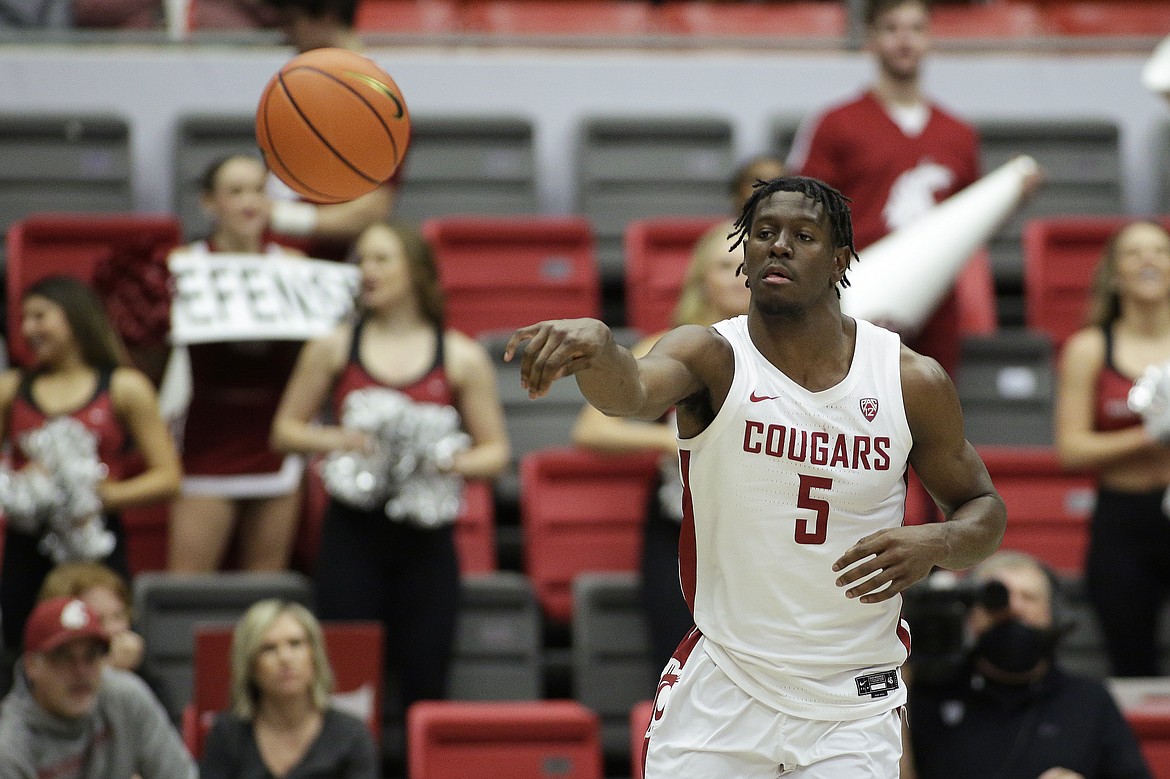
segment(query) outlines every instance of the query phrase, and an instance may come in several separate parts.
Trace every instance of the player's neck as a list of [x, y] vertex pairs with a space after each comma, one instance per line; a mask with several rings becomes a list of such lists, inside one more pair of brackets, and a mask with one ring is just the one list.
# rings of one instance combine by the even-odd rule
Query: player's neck
[[927, 101], [921, 90], [919, 81], [916, 77], [910, 79], [898, 78], [882, 73], [873, 87], [873, 91], [879, 102], [888, 107], [912, 107], [923, 104]]
[[749, 315], [748, 324], [751, 339], [761, 354], [792, 380], [811, 391], [820, 391], [836, 385], [846, 376], [851, 365], [855, 339], [855, 322], [841, 314], [840, 310], [825, 308], [798, 318], [766, 316], [757, 312]]

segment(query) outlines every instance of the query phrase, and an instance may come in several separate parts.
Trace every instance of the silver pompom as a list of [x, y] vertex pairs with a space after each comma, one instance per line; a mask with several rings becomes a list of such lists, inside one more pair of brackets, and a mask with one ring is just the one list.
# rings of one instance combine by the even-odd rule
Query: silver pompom
[[437, 527], [454, 521], [461, 508], [463, 481], [457, 474], [447, 473], [456, 453], [470, 446], [471, 440], [461, 429], [459, 413], [451, 406], [415, 402], [403, 393], [388, 388], [369, 388], [349, 393], [343, 406], [342, 423], [345, 427], [368, 433], [374, 442], [373, 451], [366, 453], [349, 451], [332, 453], [322, 462], [321, 473], [326, 489], [334, 498], [358, 508], [369, 510], [381, 505], [390, 519], [426, 527]]
[[1132, 411], [1142, 417], [1143, 424], [1150, 436], [1164, 444], [1170, 444], [1170, 363], [1162, 363], [1148, 366], [1130, 390], [1127, 399], [1127, 404]]
[[101, 514], [102, 506], [96, 487], [108, 476], [108, 468], [99, 460], [96, 436], [75, 418], [57, 417], [20, 438], [19, 446], [32, 465], [18, 472], [0, 471], [0, 505], [16, 528], [30, 534], [43, 533], [40, 550], [58, 562], [101, 559], [113, 551], [117, 539], [106, 528]]

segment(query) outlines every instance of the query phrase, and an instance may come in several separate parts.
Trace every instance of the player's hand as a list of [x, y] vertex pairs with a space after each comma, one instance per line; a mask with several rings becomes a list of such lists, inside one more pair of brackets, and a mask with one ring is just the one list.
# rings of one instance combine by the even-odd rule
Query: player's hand
[[937, 534], [930, 532], [931, 525], [923, 525], [882, 530], [862, 538], [834, 563], [833, 570], [840, 573], [836, 585], [847, 588], [846, 597], [859, 598], [862, 603], [877, 603], [890, 599], [926, 576], [932, 569], [937, 561], [943, 558], [946, 550]]
[[516, 330], [505, 347], [504, 360], [511, 361], [520, 345], [526, 343], [521, 362], [521, 384], [532, 399], [546, 394], [554, 381], [588, 367], [592, 358], [612, 344], [612, 331], [603, 323], [594, 319], [545, 320]]

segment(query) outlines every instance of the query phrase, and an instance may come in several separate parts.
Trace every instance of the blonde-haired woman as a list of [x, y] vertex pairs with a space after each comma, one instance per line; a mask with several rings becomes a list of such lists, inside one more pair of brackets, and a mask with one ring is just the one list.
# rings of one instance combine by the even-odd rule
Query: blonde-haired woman
[[1170, 234], [1160, 225], [1142, 221], [1127, 225], [1112, 238], [1097, 269], [1086, 326], [1068, 340], [1061, 354], [1055, 420], [1057, 449], [1065, 467], [1096, 471], [1098, 488], [1086, 565], [1086, 584], [1104, 633], [1115, 676], [1154, 676], [1160, 673], [1157, 643], [1157, 620], [1170, 579], [1170, 523], [1163, 500], [1170, 481], [1170, 438], [1148, 425], [1126, 405], [1129, 390], [1147, 367], [1170, 362]]
[[[676, 430], [672, 417], [650, 423], [607, 416], [586, 404], [572, 432], [575, 445], [614, 454], [648, 451], [660, 452], [660, 480], [650, 499], [644, 531], [642, 562], [643, 599], [655, 662], [664, 667], [680, 641], [693, 624], [691, 614], [682, 596], [678, 575], [678, 545], [682, 514], [682, 487], [679, 475]], [[719, 321], [746, 313], [751, 294], [737, 272], [744, 256], [741, 248], [731, 251], [733, 224], [729, 221], [719, 223], [704, 234], [694, 247], [673, 316], [675, 325], [709, 326]], [[644, 339], [634, 346], [633, 352], [638, 358], [647, 353], [662, 334], [658, 333]]]
[[201, 779], [234, 779], [274, 777], [281, 779], [375, 779], [380, 775], [375, 744], [364, 722], [330, 706], [333, 677], [325, 652], [322, 628], [311, 612], [299, 604], [270, 599], [255, 603], [238, 622], [233, 635], [231, 659], [231, 710], [220, 714], [206, 742], [200, 768]]

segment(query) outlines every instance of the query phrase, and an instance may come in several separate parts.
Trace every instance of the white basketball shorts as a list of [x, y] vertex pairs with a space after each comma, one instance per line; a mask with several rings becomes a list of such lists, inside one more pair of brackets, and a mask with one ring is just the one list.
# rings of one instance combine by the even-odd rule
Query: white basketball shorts
[[897, 779], [902, 748], [901, 708], [853, 721], [823, 721], [798, 718], [781, 713], [748, 696], [721, 671], [702, 648], [706, 639], [695, 628], [684, 640], [668, 664], [660, 680], [645, 745], [645, 779], [710, 779], [714, 777], [735, 777], [739, 779], [775, 779], [782, 776], [791, 779]]

